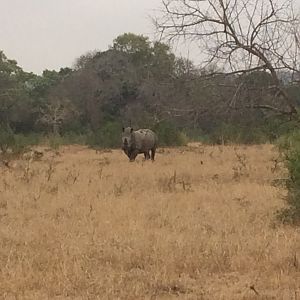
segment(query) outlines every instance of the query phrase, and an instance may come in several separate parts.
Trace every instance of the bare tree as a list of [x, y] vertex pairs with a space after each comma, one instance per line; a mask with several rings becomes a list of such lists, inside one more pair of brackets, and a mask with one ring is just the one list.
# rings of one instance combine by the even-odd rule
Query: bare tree
[[62, 125], [73, 117], [77, 116], [78, 112], [76, 111], [71, 103], [68, 99], [66, 99], [56, 98], [58, 97], [51, 99], [50, 103], [45, 105], [45, 107], [41, 108], [40, 109], [40, 117], [37, 122], [39, 122], [46, 125], [47, 127], [51, 128], [52, 133], [55, 135], [59, 135], [60, 131]]
[[[280, 106], [274, 106], [267, 103], [258, 103], [255, 107], [274, 111], [290, 115], [297, 114], [296, 105], [287, 93], [285, 85], [280, 76], [284, 71], [288, 71], [292, 78], [299, 78], [300, 69], [299, 64], [300, 53], [299, 32], [299, 17], [295, 13], [293, 0], [162, 0], [163, 6], [162, 14], [155, 21], [160, 36], [171, 41], [180, 39], [193, 41], [200, 47], [205, 67], [216, 65], [225, 73], [238, 75], [258, 71], [264, 71], [270, 74], [272, 79], [272, 84], [267, 87], [272, 94], [276, 104], [279, 99], [285, 104]], [[231, 99], [230, 106], [235, 105], [237, 99]]]

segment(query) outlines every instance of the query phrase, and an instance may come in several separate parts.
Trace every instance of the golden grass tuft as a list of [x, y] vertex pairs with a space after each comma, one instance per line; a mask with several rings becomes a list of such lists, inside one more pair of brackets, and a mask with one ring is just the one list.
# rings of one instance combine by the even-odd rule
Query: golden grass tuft
[[155, 163], [145, 162], [139, 156], [136, 163], [130, 163], [121, 151], [96, 151], [77, 146], [64, 147], [58, 152], [42, 150], [43, 154], [38, 160], [25, 158], [0, 167], [0, 299], [6, 299], [300, 299], [300, 228], [282, 226], [276, 222], [275, 214], [284, 204], [282, 198], [286, 193], [284, 189], [273, 184], [273, 180], [283, 175], [284, 170], [274, 169], [274, 158], [278, 155], [271, 145], [259, 146], [206, 146], [192, 144], [187, 147], [175, 149], [159, 149]]

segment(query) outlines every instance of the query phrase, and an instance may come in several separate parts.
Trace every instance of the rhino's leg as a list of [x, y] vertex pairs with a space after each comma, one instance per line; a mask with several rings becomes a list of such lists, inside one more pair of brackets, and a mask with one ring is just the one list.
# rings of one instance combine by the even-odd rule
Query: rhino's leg
[[130, 158], [129, 156], [130, 162], [136, 161], [135, 160], [135, 159], [139, 152], [138, 150], [133, 150], [130, 154]]
[[150, 155], [149, 150], [148, 152], [144, 152], [144, 154], [145, 160], [149, 160], [150, 159]]
[[127, 149], [123, 149], [124, 152], [128, 158], [130, 158], [130, 154], [128, 150]]
[[156, 148], [152, 148], [151, 151], [151, 160], [154, 161], [155, 156]]

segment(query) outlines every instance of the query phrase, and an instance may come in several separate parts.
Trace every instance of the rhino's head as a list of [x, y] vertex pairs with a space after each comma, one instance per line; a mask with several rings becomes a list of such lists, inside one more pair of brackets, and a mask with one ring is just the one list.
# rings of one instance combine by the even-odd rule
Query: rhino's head
[[122, 139], [122, 148], [128, 156], [130, 149], [134, 148], [134, 143], [133, 128], [129, 127], [125, 128], [123, 126]]

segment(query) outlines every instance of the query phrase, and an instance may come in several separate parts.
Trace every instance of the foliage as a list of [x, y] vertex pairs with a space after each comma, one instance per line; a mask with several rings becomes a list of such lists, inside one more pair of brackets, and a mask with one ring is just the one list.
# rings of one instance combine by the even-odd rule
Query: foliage
[[156, 133], [158, 136], [159, 142], [159, 146], [179, 146], [186, 145], [188, 141], [188, 139], [185, 133], [177, 129], [175, 125], [170, 122], [165, 121], [160, 123], [153, 128]]
[[69, 131], [63, 135], [54, 134], [52, 133], [47, 135], [42, 138], [40, 138], [40, 142], [47, 145], [51, 148], [57, 150], [62, 146], [65, 145], [72, 145], [76, 144], [81, 145], [86, 145], [88, 142], [88, 133], [83, 133], [73, 132]]
[[114, 40], [113, 47], [115, 50], [129, 54], [134, 62], [140, 64], [144, 63], [148, 61], [151, 54], [150, 42], [148, 37], [145, 37], [141, 35], [137, 35], [130, 33], [126, 33], [124, 34], [119, 36]]
[[42, 141], [42, 135], [35, 133], [31, 133], [29, 134], [14, 134], [15, 144], [18, 145], [19, 148], [28, 148], [28, 147], [40, 144]]
[[1, 152], [5, 154], [9, 149], [12, 149], [15, 144], [15, 141], [14, 134], [12, 130], [9, 126], [1, 125], [0, 128], [0, 148]]
[[[25, 72], [18, 66], [16, 61], [8, 59], [1, 51], [0, 68], [0, 120], [11, 128], [18, 135], [28, 135], [35, 133], [48, 136], [53, 146], [71, 142], [85, 143], [107, 147], [119, 147], [119, 127], [131, 124], [135, 128], [153, 128], [158, 132], [160, 145], [184, 145], [188, 139], [214, 143], [257, 143], [272, 141], [290, 130], [290, 122], [285, 125], [285, 119], [269, 112], [256, 109], [252, 107], [261, 103], [272, 104], [273, 94], [265, 91], [272, 82], [270, 74], [264, 70], [257, 70], [249, 73], [227, 76], [220, 74], [220, 69], [214, 64], [205, 69], [198, 70], [189, 59], [175, 57], [168, 45], [160, 42], [152, 42], [145, 36], [126, 33], [117, 37], [109, 49], [102, 52], [91, 51], [77, 59], [73, 69], [63, 67], [58, 71], [46, 70], [40, 75]], [[288, 92], [298, 102], [299, 84], [287, 85]], [[211, 77], [207, 75], [214, 72], [220, 75]], [[288, 78], [289, 73], [283, 75]]]
[[15, 134], [12, 129], [8, 126], [6, 126], [2, 125], [1, 127], [0, 125], [0, 152], [5, 155], [9, 153], [14, 155], [16, 154], [20, 154], [27, 150], [30, 146], [38, 144], [40, 140], [39, 136], [35, 134], [31, 134], [26, 136], [22, 134]]
[[288, 177], [286, 181], [286, 187], [288, 191], [288, 194], [286, 198], [288, 205], [288, 207], [284, 209], [279, 212], [279, 217], [283, 222], [287, 223], [300, 224], [300, 131], [298, 127], [294, 131], [287, 135], [282, 137], [281, 138], [278, 143], [279, 148], [284, 157], [285, 164], [288, 171]]
[[[251, 107], [261, 102], [271, 104], [272, 95], [261, 91], [271, 84], [270, 74], [261, 70], [242, 75], [228, 76], [220, 75], [212, 77], [206, 76], [212, 72], [221, 72], [216, 66], [211, 65], [206, 69], [199, 70], [187, 59], [175, 57], [168, 45], [160, 42], [152, 42], [145, 36], [126, 33], [117, 37], [107, 51], [100, 52], [92, 51], [81, 56], [76, 62], [73, 69], [62, 67], [59, 71], [45, 70], [40, 76], [24, 72], [15, 61], [7, 59], [2, 51], [0, 67], [1, 71], [0, 82], [0, 119], [9, 125], [16, 133], [28, 135], [33, 132], [48, 135], [61, 136], [62, 141], [67, 142], [69, 135], [79, 134], [81, 143], [85, 140], [87, 127], [91, 130], [88, 135], [89, 143], [118, 146], [118, 141], [114, 132], [111, 140], [106, 136], [105, 129], [113, 130], [111, 124], [119, 122], [125, 125], [131, 124], [136, 128], [158, 128], [161, 145], [174, 145], [186, 143], [186, 139], [181, 132], [183, 128], [186, 135], [193, 139], [198, 139], [215, 143], [225, 142], [246, 143], [254, 143], [273, 140], [286, 131], [280, 124], [283, 119]], [[295, 84], [287, 88], [296, 100], [299, 86]], [[262, 119], [270, 120], [267, 125]], [[245, 106], [240, 106], [241, 101]]]
[[196, 142], [201, 142], [205, 144], [209, 144], [212, 143], [211, 136], [211, 135], [206, 132], [205, 132], [200, 128], [189, 128], [184, 130], [184, 133], [189, 140]]
[[269, 140], [261, 128], [255, 127], [249, 128], [249, 126], [244, 126], [236, 124], [228, 123], [221, 123], [210, 135], [210, 142], [214, 144], [226, 144], [230, 143], [239, 144], [252, 144], [263, 143]]
[[105, 125], [96, 131], [95, 132], [91, 132], [87, 139], [87, 144], [93, 147], [110, 148], [120, 148], [121, 142], [121, 135], [122, 127], [121, 123], [117, 122], [107, 122]]
[[33, 74], [24, 72], [21, 67], [20, 68], [15, 60], [8, 59], [2, 51], [0, 51], [0, 122], [13, 127], [14, 123], [19, 122], [26, 122], [30, 113], [30, 99], [27, 92], [25, 82], [34, 76]]

